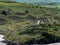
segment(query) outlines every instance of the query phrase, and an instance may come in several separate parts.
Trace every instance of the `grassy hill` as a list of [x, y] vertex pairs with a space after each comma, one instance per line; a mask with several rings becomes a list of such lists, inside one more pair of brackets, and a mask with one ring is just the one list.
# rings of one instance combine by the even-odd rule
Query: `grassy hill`
[[47, 7], [50, 8], [48, 7], [52, 8], [56, 8], [60, 9], [60, 3], [56, 4], [48, 5], [40, 5], [43, 7]]
[[[60, 38], [60, 22], [59, 24], [60, 20], [60, 9], [56, 8], [44, 7], [43, 6], [30, 4], [20, 3], [15, 2], [13, 3], [9, 2], [11, 3], [7, 2], [0, 2], [0, 33], [2, 33], [6, 35], [5, 39], [9, 41], [15, 41], [19, 43], [23, 43], [23, 44], [27, 43], [31, 44], [32, 43], [48, 43], [59, 42]], [[40, 21], [39, 23], [37, 22]]]

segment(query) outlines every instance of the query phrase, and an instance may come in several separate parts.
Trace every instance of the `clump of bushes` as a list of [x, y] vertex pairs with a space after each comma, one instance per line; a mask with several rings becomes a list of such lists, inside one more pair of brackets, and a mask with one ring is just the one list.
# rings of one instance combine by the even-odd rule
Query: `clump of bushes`
[[7, 16], [11, 10], [12, 9], [6, 9], [2, 11], [2, 14]]
[[29, 11], [27, 10], [25, 10], [25, 13], [29, 13]]

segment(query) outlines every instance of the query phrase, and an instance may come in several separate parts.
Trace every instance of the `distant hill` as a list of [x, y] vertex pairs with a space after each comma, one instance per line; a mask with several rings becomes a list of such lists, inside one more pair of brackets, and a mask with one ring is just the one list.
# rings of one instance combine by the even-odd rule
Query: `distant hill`
[[0, 2], [11, 3], [13, 3], [17, 1], [7, 0], [0, 0]]
[[60, 4], [60, 2], [34, 2], [31, 4], [36, 4], [45, 5], [49, 5]]

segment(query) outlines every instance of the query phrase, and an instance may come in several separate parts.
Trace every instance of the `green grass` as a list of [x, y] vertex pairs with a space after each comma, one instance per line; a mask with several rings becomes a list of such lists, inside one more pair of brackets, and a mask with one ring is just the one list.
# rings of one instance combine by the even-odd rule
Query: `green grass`
[[[55, 41], [55, 39], [55, 37], [57, 41], [60, 36], [60, 30], [59, 32], [60, 28], [60, 22], [59, 24], [60, 20], [60, 9], [56, 8], [52, 8], [47, 6], [41, 5], [37, 5], [29, 4], [21, 3], [13, 2], [15, 3], [7, 2], [0, 2], [0, 33], [2, 33], [6, 35], [5, 39], [9, 41], [15, 41], [21, 43], [19, 42], [24, 43], [25, 43], [29, 41], [34, 39], [35, 41], [38, 40], [43, 39], [41, 38], [47, 39], [51, 44], [51, 41]], [[41, 24], [41, 23], [38, 25], [33, 25], [36, 24], [39, 19], [43, 20], [41, 21], [45, 20], [45, 24]], [[52, 21], [46, 21], [47, 18], [51, 18]], [[49, 38], [53, 36], [54, 38]], [[46, 35], [47, 36], [44, 35], [45, 33]], [[54, 40], [49, 40], [52, 39]]]
[[55, 4], [51, 5], [40, 5], [43, 7], [47, 7], [50, 8], [48, 7], [52, 8], [56, 8], [60, 9], [60, 4]]

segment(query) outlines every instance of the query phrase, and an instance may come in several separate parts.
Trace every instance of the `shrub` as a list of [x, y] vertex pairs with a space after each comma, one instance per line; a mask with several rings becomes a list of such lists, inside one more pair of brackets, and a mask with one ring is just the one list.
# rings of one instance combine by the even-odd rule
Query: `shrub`
[[29, 13], [29, 11], [27, 10], [25, 10], [25, 13]]
[[8, 15], [11, 10], [12, 9], [5, 9], [7, 10], [3, 10], [2, 13], [4, 15]]

